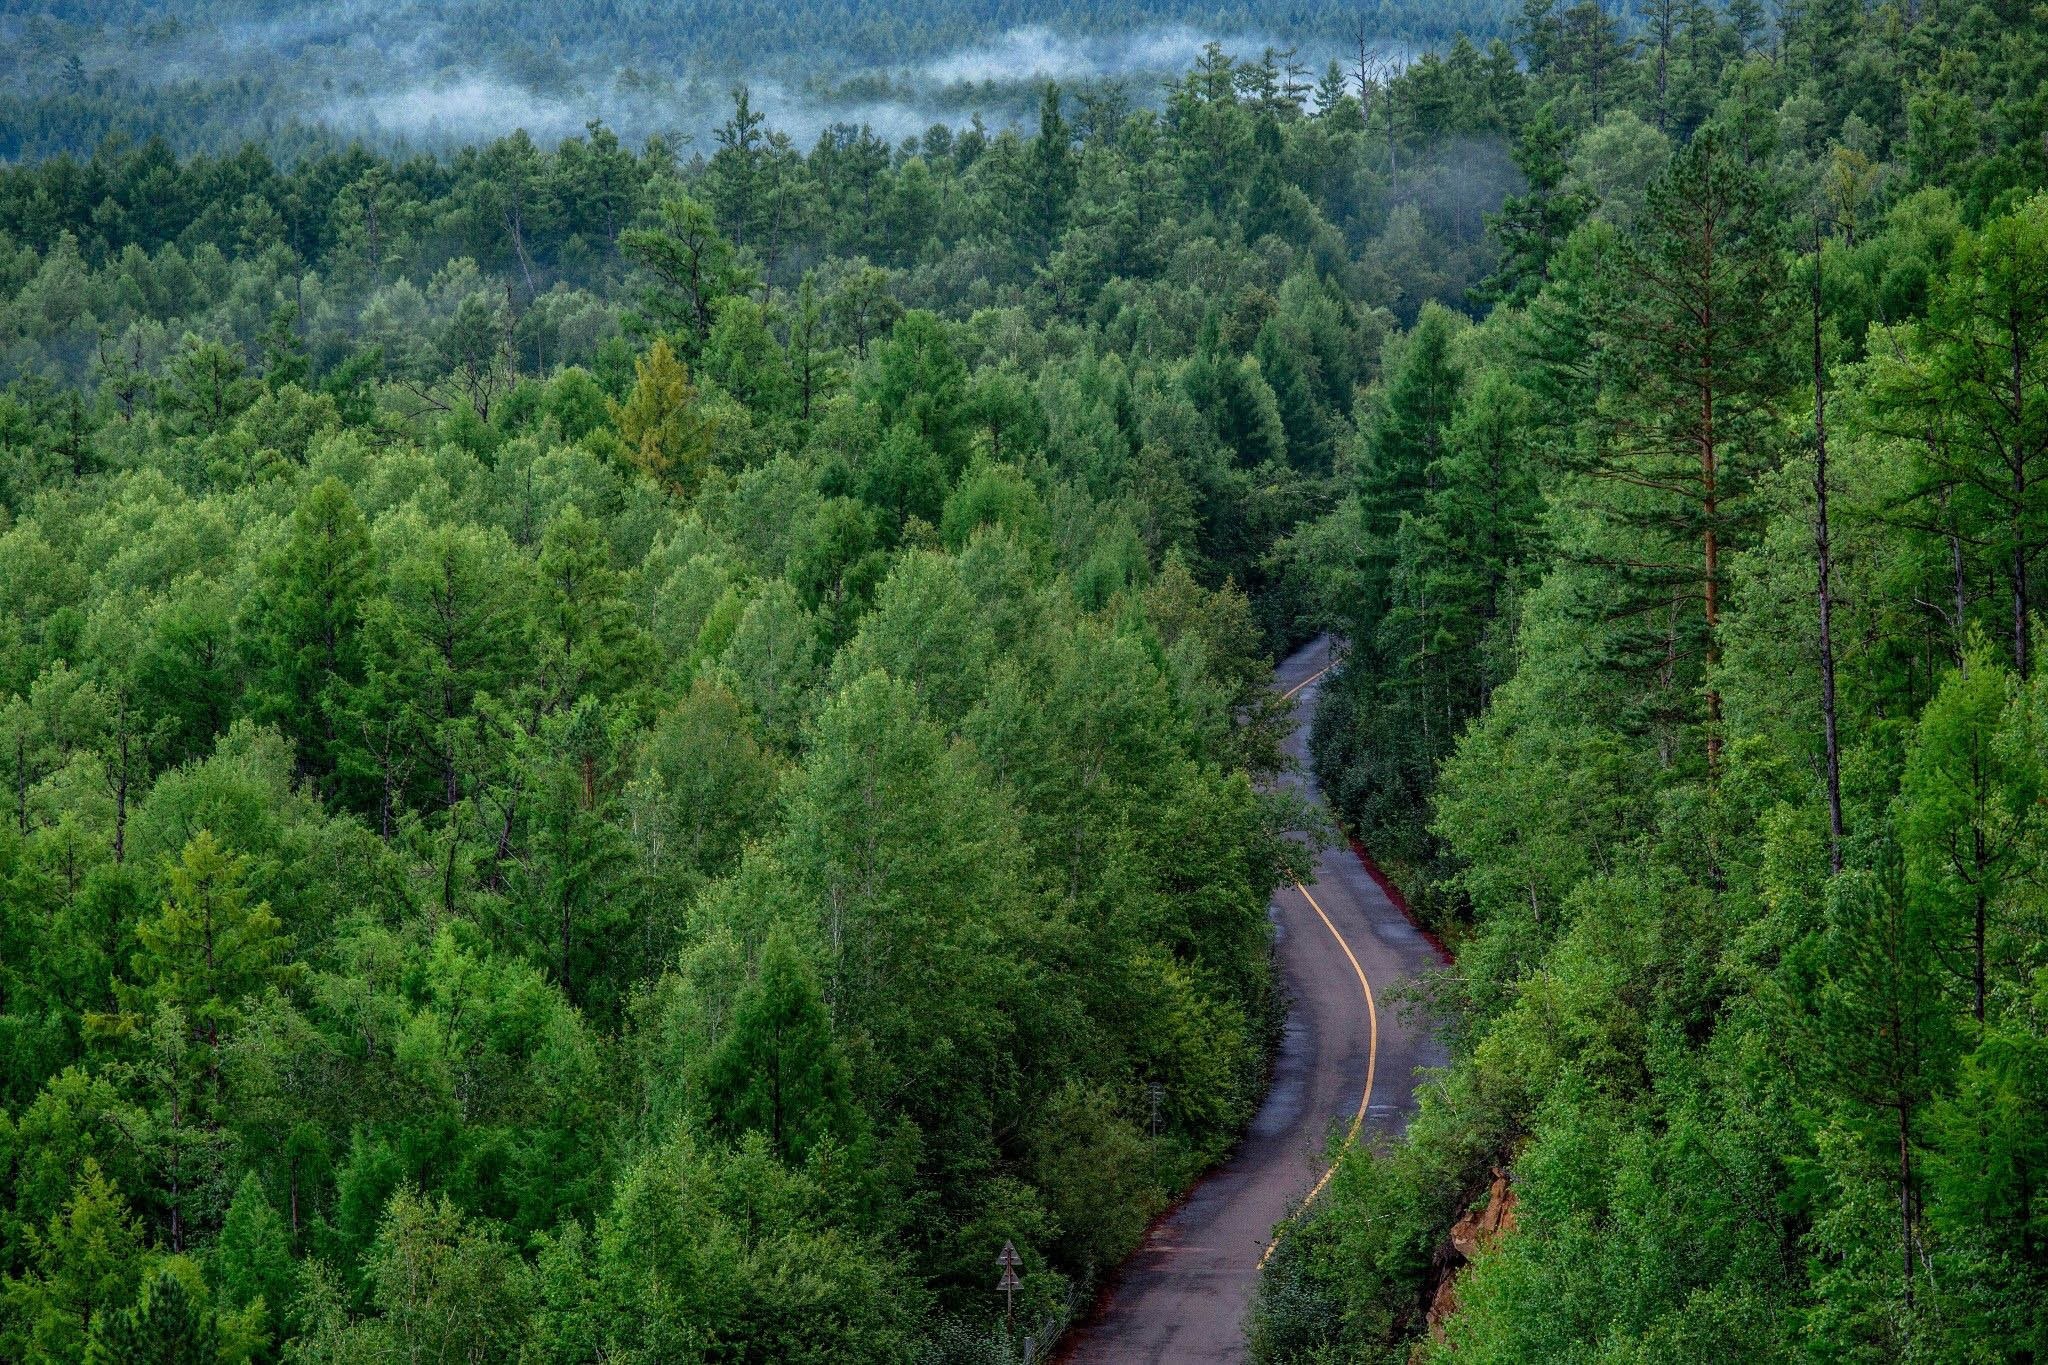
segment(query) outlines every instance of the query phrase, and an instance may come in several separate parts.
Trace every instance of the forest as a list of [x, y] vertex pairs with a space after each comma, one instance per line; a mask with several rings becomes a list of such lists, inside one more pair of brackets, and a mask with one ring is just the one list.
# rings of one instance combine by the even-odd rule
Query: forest
[[[2048, 1350], [2048, 694], [2035, 656], [2048, 469], [2048, 13], [2017, 1], [1527, 4], [1410, 62], [1299, 67], [1209, 48], [1156, 99], [1046, 85], [1025, 125], [779, 132], [742, 87], [703, 147], [590, 125], [557, 143], [520, 133], [446, 152], [121, 134], [0, 169], [0, 1361], [1014, 1361], [1023, 1323], [1064, 1320], [1246, 1127], [1287, 1005], [1272, 979], [1267, 903], [1326, 831], [1284, 792], [1272, 658], [1322, 631], [1342, 644], [1313, 732], [1318, 781], [1457, 961], [1394, 1002], [1451, 1041], [1405, 1139], [1342, 1151], [1327, 1191], [1281, 1230], [1248, 1331], [1257, 1361], [2028, 1361]], [[1446, 1239], [1462, 1216], [1512, 1198], [1512, 1219], [1470, 1257]], [[1005, 1243], [1023, 1262], [1014, 1319], [992, 1290]]]

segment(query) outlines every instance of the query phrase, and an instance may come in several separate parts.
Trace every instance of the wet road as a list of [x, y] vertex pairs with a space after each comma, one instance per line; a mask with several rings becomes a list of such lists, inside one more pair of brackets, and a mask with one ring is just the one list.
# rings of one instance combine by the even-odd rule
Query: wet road
[[[1244, 1358], [1244, 1319], [1274, 1227], [1298, 1206], [1322, 1174], [1328, 1137], [1348, 1130], [1367, 1100], [1359, 1141], [1402, 1132], [1413, 1107], [1416, 1067], [1441, 1065], [1444, 1055], [1431, 1039], [1415, 1035], [1384, 999], [1388, 987], [1439, 965], [1437, 953], [1386, 895], [1347, 845], [1324, 851], [1305, 890], [1284, 885], [1271, 904], [1277, 966], [1291, 1006], [1268, 1094], [1238, 1149], [1161, 1222], [1123, 1268], [1103, 1312], [1070, 1337], [1063, 1360], [1106, 1363], [1239, 1361]], [[1287, 745], [1300, 770], [1288, 779], [1319, 800], [1307, 772], [1305, 747], [1321, 670], [1329, 664], [1329, 642], [1322, 638], [1290, 657], [1276, 669], [1276, 688], [1295, 691], [1296, 728]]]

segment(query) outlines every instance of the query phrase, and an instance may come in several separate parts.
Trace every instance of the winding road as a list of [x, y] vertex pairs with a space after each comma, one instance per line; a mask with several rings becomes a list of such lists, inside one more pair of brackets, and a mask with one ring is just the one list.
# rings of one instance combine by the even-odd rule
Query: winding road
[[[1382, 1003], [1387, 988], [1439, 965], [1440, 957], [1347, 845], [1324, 850], [1308, 884], [1282, 886], [1271, 904], [1277, 966], [1290, 1006], [1268, 1093], [1241, 1143], [1227, 1161], [1203, 1179], [1177, 1208], [1158, 1221], [1122, 1269], [1098, 1313], [1069, 1336], [1062, 1360], [1094, 1363], [1239, 1361], [1245, 1356], [1244, 1318], [1276, 1226], [1322, 1185], [1329, 1136], [1354, 1131], [1361, 1142], [1403, 1131], [1414, 1105], [1417, 1068], [1443, 1064], [1443, 1051]], [[1307, 769], [1306, 742], [1319, 681], [1331, 663], [1327, 636], [1289, 657], [1276, 670], [1275, 686], [1295, 702], [1295, 728], [1286, 746], [1296, 768], [1285, 780], [1321, 802]]]

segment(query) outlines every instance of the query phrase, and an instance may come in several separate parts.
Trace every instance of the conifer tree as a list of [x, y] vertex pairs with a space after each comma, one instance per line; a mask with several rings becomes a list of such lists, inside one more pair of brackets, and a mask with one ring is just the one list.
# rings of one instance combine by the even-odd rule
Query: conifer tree
[[2015, 880], [2027, 875], [2026, 823], [2042, 786], [2041, 756], [2006, 728], [2011, 676], [1979, 648], [1948, 678], [1920, 716], [1916, 740], [1901, 783], [1897, 820], [1905, 864], [1906, 889], [1940, 934], [1939, 960], [1951, 972], [1960, 997], [1980, 1028], [1986, 1023], [2000, 965], [2014, 955], [2008, 938]]
[[1405, 340], [1387, 380], [1385, 393], [1366, 436], [1367, 449], [1361, 472], [1360, 492], [1368, 539], [1358, 600], [1360, 625], [1354, 638], [1369, 639], [1392, 606], [1394, 572], [1400, 555], [1395, 543], [1404, 519], [1420, 512], [1433, 485], [1465, 377], [1453, 347], [1461, 325], [1447, 309], [1428, 304]]
[[705, 410], [684, 366], [665, 338], [657, 338], [644, 356], [635, 360], [635, 383], [625, 403], [613, 405], [612, 417], [634, 465], [663, 486], [686, 495], [694, 490], [708, 467], [716, 426]]
[[96, 1317], [83, 1359], [90, 1365], [123, 1365], [146, 1361], [159, 1365], [214, 1365], [222, 1359], [222, 1341], [218, 1323], [208, 1306], [197, 1300], [178, 1275], [165, 1268], [147, 1282], [135, 1306]]
[[167, 870], [169, 893], [156, 916], [135, 926], [139, 948], [132, 967], [150, 1006], [171, 1010], [183, 1021], [200, 1056], [198, 1067], [219, 1087], [221, 1045], [241, 1019], [248, 998], [287, 976], [286, 941], [279, 921], [266, 900], [250, 905], [246, 877], [249, 858], [225, 850], [210, 831], [201, 829]]
[[1759, 513], [1753, 490], [1775, 459], [1776, 405], [1790, 387], [1781, 232], [1767, 189], [1709, 130], [1694, 139], [1650, 187], [1637, 227], [1625, 238], [1599, 308], [1604, 382], [1590, 473], [1608, 489], [1602, 515], [1639, 538], [1593, 553], [1630, 586], [1630, 612], [1670, 611], [1673, 624], [1665, 641], [1648, 640], [1649, 664], [1674, 677], [1670, 661], [1683, 663], [1704, 695], [1705, 751], [1712, 771], [1723, 747], [1720, 683], [1716, 680], [1730, 555], [1753, 539]]
[[683, 358], [694, 363], [711, 334], [721, 300], [751, 290], [755, 278], [728, 241], [719, 233], [711, 208], [685, 194], [668, 200], [661, 205], [658, 227], [629, 229], [619, 235], [620, 248], [651, 277], [653, 284], [642, 291], [642, 307], [649, 325], [678, 344]]
[[705, 1102], [717, 1126], [728, 1132], [761, 1131], [778, 1157], [799, 1165], [819, 1143], [829, 1138], [843, 1144], [853, 1135], [855, 1119], [846, 1073], [814, 971], [785, 926], [772, 929], [761, 947], [757, 969], [734, 1006], [730, 1022], [704, 1068]]
[[329, 477], [310, 490], [293, 510], [289, 533], [245, 612], [240, 641], [250, 665], [249, 704], [255, 714], [275, 724], [293, 741], [301, 770], [323, 782], [334, 777], [344, 737], [340, 719], [349, 689], [362, 682], [362, 612], [374, 582], [375, 560], [364, 519], [346, 486]]
[[1514, 162], [1526, 181], [1522, 193], [1504, 197], [1498, 214], [1489, 217], [1489, 230], [1500, 243], [1500, 258], [1494, 272], [1474, 290], [1481, 299], [1519, 306], [1528, 303], [1549, 278], [1551, 259], [1589, 208], [1581, 193], [1564, 187], [1570, 167], [1565, 155], [1569, 145], [1569, 131], [1558, 124], [1553, 106], [1546, 104], [1519, 130], [1513, 151]]
[[141, 1225], [132, 1215], [123, 1196], [92, 1157], [84, 1159], [71, 1196], [43, 1227], [27, 1229], [24, 1241], [27, 1274], [7, 1286], [7, 1313], [0, 1338], [11, 1358], [55, 1362], [83, 1358], [90, 1329], [97, 1315], [120, 1312], [130, 1303], [141, 1280], [146, 1258]]
[[[1881, 429], [1910, 441], [1922, 468], [1910, 495], [1924, 508], [1939, 503], [1962, 519], [1962, 532], [2003, 580], [2010, 609], [2006, 625], [2013, 659], [2023, 680], [2032, 672], [2030, 632], [2038, 561], [2048, 541], [2048, 196], [2036, 196], [2017, 210], [1958, 240], [1949, 274], [1933, 292], [1927, 319], [1873, 339], [1877, 418]], [[1935, 517], [1924, 510], [1918, 520], [1928, 525]]]

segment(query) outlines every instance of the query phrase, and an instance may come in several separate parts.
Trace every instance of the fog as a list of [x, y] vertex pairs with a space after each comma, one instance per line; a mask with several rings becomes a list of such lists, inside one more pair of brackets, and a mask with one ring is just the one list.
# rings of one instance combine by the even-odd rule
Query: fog
[[[1029, 78], [1060, 80], [1090, 80], [1183, 70], [1192, 64], [1213, 36], [1186, 26], [1174, 24], [1114, 38], [1066, 36], [1040, 26], [1017, 27], [991, 40], [933, 59], [921, 68], [923, 76], [941, 84], [1000, 82]], [[1238, 40], [1225, 47], [1256, 53], [1269, 43]]]
[[[158, 8], [151, 20], [101, 26], [91, 38], [0, 7], [0, 91], [34, 106], [76, 91], [58, 83], [68, 58], [76, 54], [99, 105], [0, 129], [0, 160], [87, 151], [112, 132], [136, 140], [161, 133], [183, 151], [225, 151], [252, 137], [286, 156], [357, 137], [385, 151], [444, 151], [523, 129], [548, 148], [599, 120], [636, 148], [658, 134], [686, 156], [711, 150], [736, 86], [746, 86], [769, 125], [807, 149], [832, 125], [866, 126], [895, 143], [938, 124], [1034, 127], [1042, 83], [1056, 80], [1077, 96], [1113, 84], [1132, 106], [1159, 105], [1166, 82], [1186, 72], [1212, 40], [1242, 62], [1289, 48], [1276, 29], [1163, 21], [1118, 34], [1029, 23], [934, 50], [909, 25], [891, 58], [856, 59], [817, 44], [796, 52], [769, 42], [710, 48], [682, 14], [665, 26], [640, 11], [601, 33], [581, 34], [487, 24], [476, 1], [370, 0], [357, 6], [316, 8], [294, 0], [218, 0], [202, 7], [183, 0], [140, 0]], [[1352, 58], [1329, 42], [1303, 42], [1291, 60], [1312, 81], [1330, 60]], [[1383, 42], [1373, 54], [1381, 65], [1409, 59], [1414, 51]]]
[[595, 109], [586, 112], [574, 102], [543, 97], [514, 84], [481, 75], [472, 75], [441, 85], [418, 83], [330, 99], [317, 113], [318, 120], [342, 130], [363, 132], [376, 141], [393, 136], [413, 143], [470, 142], [524, 128], [537, 140], [552, 143], [580, 131], [587, 119], [603, 116]]
[[[833, 63], [815, 54], [723, 66], [636, 50], [630, 67], [614, 51], [577, 56], [573, 48], [530, 49], [522, 61], [458, 60], [449, 48], [458, 35], [431, 19], [397, 19], [374, 8], [342, 18], [331, 14], [192, 29], [123, 62], [131, 79], [158, 86], [248, 76], [273, 86], [280, 117], [382, 145], [438, 150], [523, 130], [548, 147], [600, 120], [635, 146], [658, 133], [689, 151], [709, 149], [712, 132], [730, 112], [732, 88], [745, 84], [769, 125], [807, 147], [834, 124], [865, 125], [894, 142], [938, 123], [964, 124], [977, 115], [993, 127], [1035, 120], [1039, 86], [1048, 80], [1082, 88], [1117, 81], [1135, 103], [1156, 102], [1163, 82], [1185, 71], [1212, 40], [1241, 60], [1254, 60], [1278, 40], [1257, 33], [1213, 33], [1183, 24], [1158, 25], [1117, 36], [1063, 34], [1042, 25], [1025, 26], [909, 64], [882, 66]], [[1338, 52], [1326, 48], [1294, 58], [1313, 76]]]
[[[328, 98], [315, 112], [316, 120], [340, 133], [362, 135], [366, 140], [432, 148], [489, 139], [523, 129], [543, 147], [583, 133], [591, 120], [600, 120], [634, 145], [658, 134], [690, 150], [711, 150], [711, 131], [731, 113], [731, 90], [703, 84], [657, 92], [633, 92], [613, 88], [547, 96], [501, 78], [474, 74], [437, 81], [422, 81]], [[835, 99], [814, 97], [769, 76], [733, 83], [747, 85], [753, 105], [767, 116], [769, 126], [808, 148], [830, 125], [865, 125], [892, 141], [918, 134], [936, 122], [964, 121], [955, 109], [905, 100]]]

